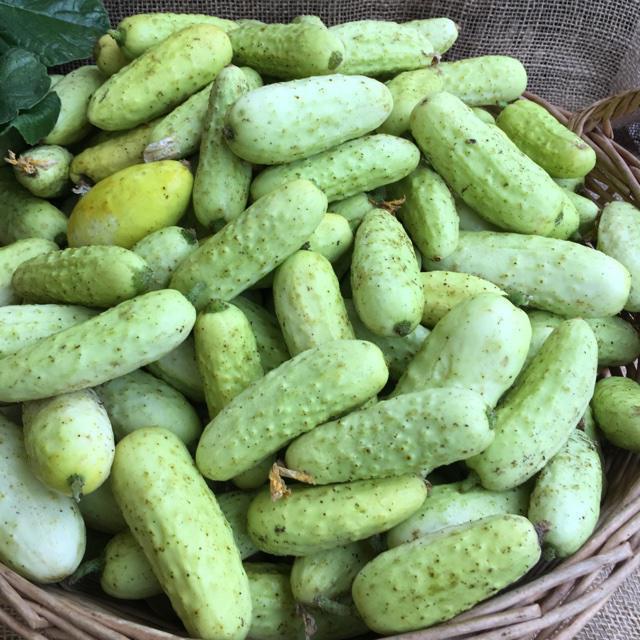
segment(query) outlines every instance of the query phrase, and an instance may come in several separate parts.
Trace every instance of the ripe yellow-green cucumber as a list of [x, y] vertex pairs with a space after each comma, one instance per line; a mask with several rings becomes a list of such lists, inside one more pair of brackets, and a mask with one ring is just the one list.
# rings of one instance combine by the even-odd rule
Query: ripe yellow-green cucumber
[[0, 561], [27, 579], [40, 583], [51, 583], [60, 581], [73, 573], [80, 563], [85, 549], [85, 527], [77, 506], [73, 500], [50, 489], [41, 483], [29, 467], [21, 429], [0, 414], [0, 488], [3, 498], [0, 502], [0, 519], [3, 524], [0, 530]]
[[325, 193], [329, 200], [341, 200], [363, 191], [369, 191], [383, 185], [398, 181], [413, 171], [417, 166], [419, 159], [419, 152], [416, 146], [408, 140], [384, 134], [376, 134], [349, 141], [311, 157], [282, 165], [270, 167], [261, 172], [253, 181], [251, 187], [252, 198], [257, 199], [292, 180], [300, 178], [310, 180]]
[[543, 107], [529, 100], [517, 100], [504, 108], [496, 119], [496, 123], [520, 149], [554, 178], [581, 178], [592, 170], [596, 162], [596, 155], [594, 150], [576, 134], [561, 123]]
[[426, 486], [422, 478], [412, 475], [316, 487], [310, 486], [296, 486], [289, 497], [273, 502], [268, 489], [260, 491], [249, 507], [248, 518], [248, 528], [249, 534], [259, 549], [274, 555], [286, 555], [303, 556], [364, 539], [391, 528], [414, 513], [425, 499], [427, 492]]
[[70, 185], [69, 180], [69, 170], [73, 155], [66, 149], [57, 145], [40, 145], [21, 153], [12, 168], [17, 181], [34, 195], [41, 198], [53, 198], [63, 196], [68, 190]]
[[550, 459], [560, 451], [585, 411], [593, 394], [597, 367], [597, 343], [592, 330], [583, 319], [565, 320], [547, 339], [538, 353], [523, 371], [517, 382], [503, 398], [496, 410], [494, 429], [495, 437], [493, 443], [482, 453], [468, 460], [467, 465], [478, 474], [484, 487], [493, 490], [506, 490], [520, 485], [541, 470]]
[[580, 548], [593, 532], [599, 518], [602, 489], [603, 470], [597, 445], [587, 435], [576, 429], [571, 434], [566, 444], [547, 464], [537, 478], [531, 497], [528, 513], [529, 520], [542, 531], [543, 553], [547, 559], [563, 558], [572, 554]]
[[[517, 515], [497, 515], [441, 532], [432, 537], [416, 540], [383, 553], [363, 568], [355, 579], [352, 593], [358, 610], [368, 627], [379, 633], [388, 634], [420, 629], [451, 618], [464, 611], [516, 581], [537, 563], [541, 553], [537, 534], [532, 524], [524, 517]], [[460, 561], [464, 552], [464, 562]]]
[[615, 315], [622, 310], [628, 299], [631, 282], [629, 272], [621, 263], [599, 251], [568, 241], [531, 235], [487, 232], [461, 232], [458, 247], [451, 255], [439, 262], [426, 262], [425, 269], [439, 269], [469, 273], [493, 282], [522, 305], [553, 312], [566, 317], [601, 317]]
[[427, 37], [433, 46], [436, 55], [441, 56], [452, 47], [458, 37], [458, 28], [455, 22], [449, 18], [442, 17], [438, 18], [418, 19], [403, 23], [404, 25], [415, 29]]
[[41, 303], [60, 302], [95, 307], [110, 307], [147, 291], [151, 273], [149, 266], [141, 257], [122, 247], [93, 245], [86, 247], [67, 249], [38, 256], [20, 265], [13, 275], [12, 286], [17, 294], [28, 301]]
[[212, 299], [230, 300], [259, 280], [301, 247], [318, 225], [326, 211], [327, 197], [308, 180], [295, 180], [284, 185], [257, 201], [213, 236], [201, 244], [197, 250], [188, 256], [174, 272], [170, 286], [181, 291], [200, 309]]
[[382, 353], [375, 345], [363, 341], [349, 340], [337, 340], [303, 352], [261, 378], [232, 401], [208, 424], [198, 445], [196, 460], [200, 471], [209, 479], [226, 480], [250, 468], [272, 453], [276, 452], [294, 438], [335, 416], [340, 415], [358, 406], [381, 390], [387, 380], [388, 373]]
[[[110, 78], [94, 92], [90, 100], [88, 110], [89, 120], [98, 127], [110, 131], [128, 129], [166, 113], [213, 80], [216, 75], [231, 59], [231, 44], [225, 32], [212, 25], [200, 24], [186, 28], [171, 35], [158, 45], [147, 51]], [[171, 64], [167, 66], [167, 60], [171, 60]]]
[[113, 75], [129, 63], [129, 59], [124, 53], [113, 36], [107, 33], [101, 36], [97, 41], [94, 47], [93, 56], [96, 62], [96, 65], [105, 77], [109, 77]]
[[298, 251], [291, 256], [277, 269], [273, 285], [273, 297], [275, 310], [289, 353], [294, 356], [306, 350], [334, 340], [355, 338], [340, 290], [340, 286], [330, 262], [321, 254], [310, 251]]
[[228, 65], [218, 74], [209, 93], [206, 113], [203, 122], [202, 136], [199, 151], [199, 158], [193, 188], [193, 203], [195, 215], [202, 225], [209, 228], [217, 220], [232, 220], [243, 212], [247, 204], [252, 173], [252, 166], [236, 155], [227, 145], [225, 119], [231, 107], [249, 91], [249, 85], [245, 75], [239, 67]]
[[354, 237], [347, 219], [343, 215], [332, 213], [326, 213], [308, 240], [308, 249], [324, 256], [329, 262], [334, 263], [344, 256], [351, 247]]
[[238, 98], [228, 111], [224, 126], [224, 137], [232, 151], [238, 156], [254, 164], [280, 164], [308, 157], [375, 130], [387, 117], [392, 110], [392, 95], [385, 85], [369, 77], [334, 74], [328, 76], [318, 76], [267, 85]]
[[356, 233], [352, 259], [350, 279], [354, 303], [360, 319], [372, 332], [381, 336], [405, 336], [412, 332], [420, 322], [424, 303], [424, 297], [419, 276], [419, 269], [411, 241], [398, 220], [384, 209], [375, 209], [366, 214]]
[[591, 405], [594, 417], [606, 439], [618, 447], [635, 452], [640, 452], [640, 426], [637, 416], [638, 412], [637, 408], [640, 404], [640, 385], [632, 379], [614, 376], [598, 381]]
[[93, 390], [84, 389], [51, 398], [29, 402], [23, 405], [23, 417], [25, 446], [30, 467], [38, 478], [48, 487], [79, 500], [85, 494], [89, 494], [102, 485], [109, 476], [115, 452], [114, 435], [106, 410]]
[[469, 389], [482, 395], [488, 405], [494, 407], [505, 391], [513, 384], [525, 361], [531, 338], [531, 327], [526, 314], [512, 304], [502, 295], [494, 293], [483, 293], [458, 304], [438, 322], [408, 366], [393, 392], [394, 396], [427, 388], [448, 387]]
[[351, 229], [354, 233], [365, 214], [375, 207], [370, 200], [368, 194], [361, 192], [338, 201], [330, 202], [329, 210], [344, 217], [349, 223]]
[[118, 443], [112, 473], [114, 494], [132, 533], [143, 549], [157, 578], [189, 633], [204, 640], [242, 640], [246, 636], [251, 618], [251, 602], [246, 574], [242, 567], [240, 554], [233, 541], [233, 533], [214, 496], [199, 473], [185, 445], [171, 432], [161, 429], [141, 429], [130, 434]]
[[80, 511], [85, 522], [88, 527], [93, 530], [109, 534], [115, 534], [125, 530], [127, 526], [125, 522], [120, 509], [114, 498], [110, 478], [91, 494], [83, 496], [79, 504]]
[[411, 131], [418, 145], [430, 163], [458, 196], [484, 218], [505, 229], [523, 233], [550, 235], [560, 222], [565, 199], [561, 189], [546, 172], [525, 155], [496, 126], [483, 123], [458, 97], [442, 91], [425, 99], [413, 110], [411, 118]]
[[180, 293], [170, 290], [149, 293], [127, 301], [88, 320], [26, 346], [13, 354], [0, 359], [0, 402], [24, 401], [44, 398], [97, 385], [130, 372], [159, 358], [185, 340], [195, 321], [195, 309]]

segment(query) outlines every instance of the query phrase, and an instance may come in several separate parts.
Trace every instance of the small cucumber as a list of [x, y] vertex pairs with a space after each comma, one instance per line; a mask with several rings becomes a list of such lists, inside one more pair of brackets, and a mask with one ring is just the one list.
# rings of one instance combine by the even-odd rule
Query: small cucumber
[[418, 31], [427, 37], [433, 46], [436, 55], [441, 56], [452, 47], [458, 37], [458, 27], [454, 21], [448, 18], [442, 17], [440, 18], [419, 19], [403, 23], [406, 26], [411, 27]]
[[370, 200], [366, 193], [358, 193], [342, 200], [332, 202], [329, 206], [329, 210], [344, 217], [349, 223], [352, 232], [355, 232], [362, 220], [365, 214], [375, 207]]
[[352, 246], [354, 237], [347, 219], [343, 215], [332, 213], [326, 213], [308, 240], [308, 249], [324, 256], [329, 262], [334, 263], [344, 256]]
[[110, 477], [97, 489], [90, 494], [83, 496], [79, 504], [80, 511], [88, 528], [108, 534], [115, 534], [125, 530], [126, 526], [121, 510], [115, 500], [111, 486]]
[[113, 36], [108, 33], [101, 36], [97, 41], [94, 47], [93, 54], [97, 67], [105, 77], [109, 77], [113, 75], [129, 63], [129, 60], [122, 50]]
[[54, 198], [64, 195], [69, 189], [69, 175], [70, 165], [73, 158], [72, 154], [64, 148], [56, 145], [40, 145], [20, 154], [13, 168], [15, 177], [18, 182], [35, 196], [42, 198]]
[[640, 425], [637, 418], [638, 411], [637, 407], [640, 406], [640, 385], [631, 378], [615, 377], [600, 379], [596, 385], [595, 391], [591, 405], [594, 418], [607, 440], [618, 447], [635, 452], [640, 452]]

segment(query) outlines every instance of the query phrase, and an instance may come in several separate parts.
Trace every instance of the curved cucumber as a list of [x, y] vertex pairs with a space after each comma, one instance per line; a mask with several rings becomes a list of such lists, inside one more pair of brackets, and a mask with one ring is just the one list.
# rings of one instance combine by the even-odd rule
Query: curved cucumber
[[594, 417], [606, 439], [618, 447], [635, 452], [640, 452], [640, 426], [637, 419], [637, 408], [640, 402], [640, 385], [630, 378], [610, 377], [598, 381], [591, 405]]
[[324, 256], [329, 262], [334, 263], [344, 256], [351, 247], [354, 237], [348, 221], [344, 216], [333, 213], [326, 213], [308, 240], [308, 249]]
[[90, 494], [83, 496], [79, 504], [79, 509], [86, 524], [90, 529], [109, 534], [115, 534], [125, 530], [127, 526], [121, 511], [113, 495], [110, 478]]

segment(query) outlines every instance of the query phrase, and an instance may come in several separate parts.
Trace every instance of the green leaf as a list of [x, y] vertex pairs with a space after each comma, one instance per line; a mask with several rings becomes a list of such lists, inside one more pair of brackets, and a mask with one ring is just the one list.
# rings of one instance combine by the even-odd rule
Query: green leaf
[[17, 130], [28, 144], [32, 145], [38, 142], [52, 130], [57, 120], [60, 111], [61, 103], [58, 95], [54, 92], [50, 92], [36, 105], [30, 109], [22, 112], [11, 122], [11, 126]]
[[0, 57], [0, 123], [8, 122], [16, 116], [20, 110], [31, 108], [43, 98], [49, 89], [50, 83], [46, 68], [33, 53], [12, 47]]
[[90, 56], [96, 39], [109, 28], [109, 20], [101, 0], [0, 0], [0, 51], [4, 40], [5, 45], [24, 48], [37, 54], [47, 66], [57, 65]]
[[4, 129], [0, 129], [0, 166], [3, 164], [2, 159], [7, 157], [9, 149], [18, 154], [28, 146], [17, 131], [8, 124]]

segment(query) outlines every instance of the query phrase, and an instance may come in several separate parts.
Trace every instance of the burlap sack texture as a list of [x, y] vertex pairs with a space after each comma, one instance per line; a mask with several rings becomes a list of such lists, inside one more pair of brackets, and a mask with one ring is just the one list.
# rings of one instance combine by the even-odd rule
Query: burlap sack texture
[[[104, 0], [114, 26], [127, 15], [155, 11], [173, 11], [210, 14], [230, 18], [255, 18], [271, 22], [286, 21], [300, 14], [320, 15], [327, 24], [370, 18], [399, 21], [427, 17], [448, 16], [460, 25], [460, 39], [445, 58], [452, 59], [491, 53], [512, 55], [524, 62], [529, 74], [529, 89], [559, 105], [571, 109], [579, 109], [599, 99], [625, 89], [640, 87], [640, 0], [327, 0]], [[622, 587], [578, 636], [576, 640], [640, 640], [640, 575]], [[12, 632], [0, 627], [0, 640], [18, 640]]]

